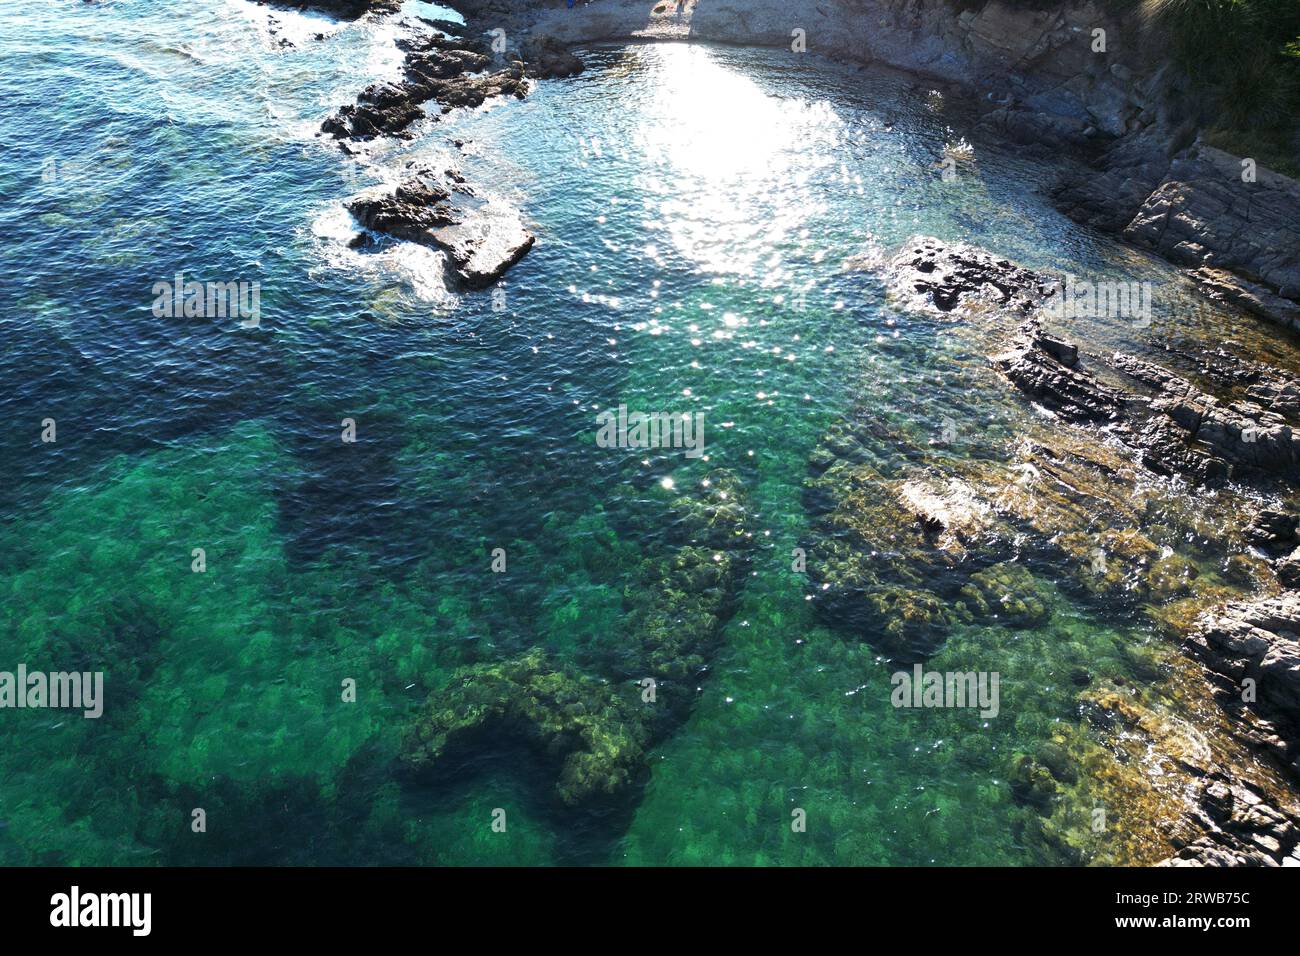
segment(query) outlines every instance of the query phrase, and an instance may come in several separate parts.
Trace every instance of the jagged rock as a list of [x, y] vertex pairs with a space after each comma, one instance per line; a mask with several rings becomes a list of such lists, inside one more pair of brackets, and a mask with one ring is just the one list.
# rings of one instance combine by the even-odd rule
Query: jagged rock
[[1243, 531], [1247, 540], [1266, 551], [1277, 552], [1288, 550], [1297, 540], [1297, 530], [1300, 525], [1300, 516], [1268, 508], [1259, 511]]
[[401, 8], [400, 0], [273, 0], [268, 5], [287, 9], [306, 10], [317, 10], [344, 19], [355, 20], [370, 12], [381, 14], [395, 13]]
[[[1233, 602], [1202, 618], [1187, 638], [1187, 645], [1212, 673], [1221, 677], [1218, 697], [1225, 707], [1243, 717], [1249, 717], [1256, 726], [1252, 730], [1255, 739], [1271, 749], [1300, 779], [1300, 674], [1300, 592], [1290, 591], [1248, 602]], [[1252, 680], [1255, 694], [1245, 694], [1242, 681]]]
[[[338, 139], [364, 140], [383, 135], [401, 135], [414, 122], [427, 116], [421, 105], [434, 100], [444, 114], [455, 108], [475, 108], [495, 96], [525, 97], [528, 87], [522, 62], [514, 61], [496, 61], [481, 40], [431, 34], [398, 42], [405, 52], [403, 78], [396, 82], [371, 85], [362, 92], [355, 103], [342, 106], [334, 115], [323, 122], [321, 129]], [[500, 65], [499, 70], [488, 72], [494, 61]]]
[[[1109, 364], [1154, 392], [1144, 396], [1102, 383], [1097, 376], [1079, 366], [1077, 350], [1046, 335], [1037, 316], [1029, 318], [1017, 330], [1008, 348], [990, 357], [995, 367], [1024, 393], [1068, 421], [1078, 424], [1107, 425], [1142, 454], [1143, 463], [1158, 474], [1180, 474], [1202, 483], [1214, 483], [1240, 474], [1241, 467], [1285, 474], [1300, 473], [1300, 429], [1293, 428], [1282, 415], [1246, 399], [1227, 405], [1167, 369], [1124, 353], [1115, 353]], [[1292, 383], [1278, 374], [1259, 386], [1258, 395], [1286, 407]]]
[[1217, 302], [1230, 303], [1260, 317], [1300, 331], [1300, 303], [1276, 294], [1264, 286], [1235, 275], [1225, 270], [1204, 266], [1187, 272], [1206, 297]]
[[1274, 566], [1278, 580], [1283, 587], [1293, 590], [1300, 589], [1300, 546], [1287, 557], [1278, 560]]
[[482, 203], [463, 221], [436, 228], [431, 233], [432, 241], [447, 253], [453, 264], [460, 285], [472, 289], [484, 288], [495, 282], [530, 250], [535, 240], [513, 208], [497, 203]]
[[1241, 401], [1227, 405], [1165, 369], [1123, 353], [1116, 353], [1111, 362], [1116, 367], [1157, 390], [1158, 394], [1149, 404], [1152, 409], [1165, 414], [1186, 433], [1189, 439], [1206, 445], [1215, 455], [1234, 462], [1267, 471], [1300, 474], [1300, 434], [1290, 426], [1282, 415], [1269, 411], [1250, 401]]
[[1300, 184], [1260, 167], [1253, 182], [1242, 181], [1242, 159], [1192, 140], [1196, 134], [1190, 125], [1160, 124], [1114, 141], [1089, 169], [1065, 174], [1052, 192], [1057, 205], [1074, 219], [1123, 237], [1191, 268], [1190, 275], [1209, 299], [1235, 304], [1278, 324], [1300, 329], [1300, 229]]
[[1295, 852], [1300, 841], [1300, 820], [1292, 809], [1284, 810], [1270, 803], [1264, 793], [1247, 781], [1216, 771], [1199, 783], [1196, 801], [1202, 821], [1208, 831], [1157, 865], [1174, 867], [1203, 866], [1282, 866]]
[[1027, 311], [1043, 302], [1055, 286], [1054, 282], [1015, 265], [1009, 261], [964, 243], [951, 243], [930, 237], [919, 236], [911, 238], [886, 265], [885, 274], [889, 288], [906, 304], [915, 308], [947, 313], [982, 302], [999, 307]]
[[1243, 181], [1240, 159], [1200, 143], [1174, 157], [1163, 182], [1151, 192], [1122, 234], [1133, 243], [1155, 250], [1172, 261], [1197, 266], [1207, 265], [1240, 273], [1247, 279], [1266, 283], [1273, 290], [1287, 290], [1292, 296], [1300, 291], [1300, 183], [1258, 167], [1255, 182]]
[[[1019, 327], [1008, 349], [992, 356], [991, 360], [995, 367], [1024, 393], [1068, 421], [1102, 423], [1113, 421], [1119, 417], [1125, 403], [1124, 396], [1118, 391], [1100, 383], [1094, 375], [1077, 367], [1077, 348], [1063, 352], [1063, 344], [1045, 335], [1040, 321], [1033, 317]], [[1069, 365], [1059, 358], [1063, 354], [1071, 361]]]
[[418, 173], [400, 184], [392, 194], [374, 192], [366, 194], [348, 204], [348, 209], [365, 228], [415, 242], [433, 243], [433, 229], [456, 222], [457, 217], [449, 202], [451, 193], [427, 173]]
[[389, 194], [371, 191], [348, 204], [348, 208], [365, 228], [403, 239], [433, 246], [446, 252], [452, 264], [457, 282], [464, 288], [481, 289], [496, 281], [528, 252], [535, 240], [513, 208], [499, 202], [478, 201], [452, 206], [449, 192], [429, 171], [418, 171]]

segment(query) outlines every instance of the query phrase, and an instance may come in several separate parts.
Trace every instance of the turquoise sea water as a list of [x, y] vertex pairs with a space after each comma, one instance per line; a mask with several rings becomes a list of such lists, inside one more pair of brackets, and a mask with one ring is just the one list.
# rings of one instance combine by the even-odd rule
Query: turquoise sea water
[[[1198, 342], [1212, 321], [1248, 337], [1250, 326], [1194, 300], [1169, 267], [1077, 229], [1036, 194], [1052, 169], [971, 137], [959, 106], [915, 81], [768, 51], [674, 45], [589, 49], [581, 78], [541, 83], [530, 97], [418, 126], [413, 141], [378, 144], [358, 161], [314, 134], [323, 116], [399, 66], [397, 23], [338, 23], [267, 9], [236, 0], [39, 1], [0, 8], [0, 110], [8, 145], [1, 155], [0, 338], [0, 666], [105, 669], [106, 715], [96, 722], [50, 710], [0, 714], [0, 861], [11, 863], [975, 864], [1045, 862], [1019, 835], [1032, 812], [1011, 799], [1008, 762], [1081, 719], [1066, 674], [1083, 661], [1096, 676], [1133, 674], [1134, 660], [1166, 662], [1170, 651], [1140, 622], [1074, 603], [1043, 578], [1054, 618], [1037, 630], [956, 629], [931, 667], [1002, 673], [1002, 716], [892, 708], [888, 667], [862, 636], [826, 628], [790, 555], [808, 532], [803, 490], [809, 453], [833, 423], [867, 410], [920, 440], [958, 421], [957, 455], [1006, 444], [1029, 417], [970, 356], [938, 347], [939, 325], [888, 306], [878, 280], [842, 261], [920, 233], [974, 242], [1037, 269], [1158, 281], [1178, 327], [1164, 337]], [[400, 730], [423, 699], [458, 667], [544, 646], [561, 660], [620, 635], [625, 586], [657, 541], [645, 521], [720, 465], [743, 477], [757, 528], [753, 564], [691, 718], [653, 750], [644, 789], [610, 816], [575, 816], [552, 805], [547, 771], [506, 739], [436, 784], [397, 772]], [[470, 181], [519, 205], [540, 238], [496, 295], [447, 293], [437, 253], [399, 242], [353, 251], [344, 199], [417, 161], [458, 166]], [[596, 448], [596, 412], [616, 406], [705, 413], [707, 460]], [[200, 280], [260, 282], [262, 323], [153, 317], [151, 286], [181, 270]], [[1088, 330], [1104, 346], [1147, 350], [1153, 332], [1118, 325]], [[944, 151], [961, 158], [957, 183], [938, 176]], [[206, 809], [208, 832], [191, 832], [192, 808]], [[339, 441], [343, 418], [356, 420], [357, 443]], [[56, 419], [58, 442], [39, 441], [44, 418]], [[507, 573], [490, 572], [495, 547], [508, 553]], [[358, 683], [356, 704], [339, 700], [343, 679]], [[191, 573], [192, 549], [205, 549], [208, 571]], [[505, 834], [489, 827], [495, 807], [510, 815]], [[791, 832], [794, 807], [807, 810], [807, 832]]]

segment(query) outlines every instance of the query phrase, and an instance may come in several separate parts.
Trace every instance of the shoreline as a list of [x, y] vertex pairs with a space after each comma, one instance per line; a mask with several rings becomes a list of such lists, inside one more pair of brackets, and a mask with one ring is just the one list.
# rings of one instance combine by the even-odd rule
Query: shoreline
[[[1294, 332], [1300, 327], [1300, 182], [1251, 161], [1249, 183], [1240, 175], [1244, 159], [1207, 145], [1167, 102], [1181, 91], [1180, 80], [1150, 66], [1149, 52], [1165, 42], [1152, 32], [1129, 39], [1135, 30], [1094, 2], [1081, 2], [1050, 11], [1016, 9], [998, 0], [959, 13], [945, 0], [867, 0], [849, 7], [846, 0], [757, 0], [745, 4], [692, 0], [686, 16], [656, 15], [647, 0], [595, 0], [572, 7], [529, 0], [461, 0], [455, 4], [470, 31], [502, 30], [527, 42], [552, 41], [567, 48], [625, 42], [705, 42], [789, 51], [792, 31], [804, 30], [805, 51], [859, 67], [884, 66], [924, 81], [942, 83], [966, 97], [978, 113], [977, 130], [1001, 141], [1046, 153], [1074, 153], [1048, 197], [1067, 216], [1179, 265], [1210, 300], [1231, 303]], [[1095, 54], [1090, 44], [1094, 30], [1104, 30], [1110, 46]]]
[[[1300, 184], [1267, 170], [1234, 184], [1232, 156], [1193, 140], [1171, 155], [1169, 147], [1185, 135], [1166, 114], [1138, 123], [1137, 104], [1123, 100], [1093, 126], [1072, 114], [1088, 97], [1061, 100], [1055, 112], [1033, 109], [1039, 90], [1019, 101], [974, 84], [879, 58], [809, 49], [832, 62], [881, 69], [955, 89], [977, 108], [977, 130], [1004, 145], [1025, 142], [1038, 151], [1082, 150], [1101, 167], [1092, 173], [1073, 159], [1050, 195], [1071, 218], [1187, 269], [1205, 295], [1300, 331], [1300, 308], [1281, 293], [1300, 289], [1300, 243], [1284, 251], [1281, 264], [1256, 265], [1259, 254], [1279, 258], [1268, 243], [1227, 244], [1219, 237], [1240, 235], [1243, 221], [1261, 230], [1248, 186], [1257, 186], [1296, 205], [1273, 211], [1276, 232], [1300, 220]], [[1285, 799], [1267, 797], [1237, 765], [1184, 759], [1182, 771], [1197, 794], [1183, 824], [1199, 835], [1179, 844], [1162, 865], [1295, 865], [1300, 859], [1300, 810], [1294, 805], [1300, 772], [1300, 653], [1292, 632], [1300, 626], [1300, 540], [1294, 523], [1276, 538], [1268, 565], [1281, 590], [1257, 589], [1247, 601], [1196, 597], [1195, 620], [1164, 623], [1187, 657], [1203, 664], [1244, 755], [1266, 758], [1289, 783]], [[1125, 355], [1092, 356], [1089, 365], [1117, 369], [1155, 391], [1155, 396], [1105, 386], [1079, 361], [1081, 346], [1055, 340], [1031, 320], [1016, 329], [988, 356], [1006, 380], [1029, 401], [1055, 410], [1054, 430], [1085, 435], [1077, 452], [1083, 472], [1105, 474], [1102, 460], [1086, 444], [1114, 427], [1145, 470], [1189, 481], [1189, 490], [1240, 477], [1249, 486], [1262, 471], [1284, 477], [1300, 464], [1300, 432], [1295, 432], [1300, 385], [1277, 369], [1238, 371], [1277, 379], [1268, 397], [1226, 406], [1166, 368]], [[369, 88], [324, 129], [341, 140], [400, 135], [425, 114], [419, 105], [474, 106], [491, 96], [527, 96], [529, 78], [572, 75], [571, 49], [637, 43], [694, 42], [779, 50], [772, 28], [724, 18], [722, 34], [695, 30], [691, 19], [654, 32], [632, 29], [617, 16], [584, 18], [587, 9], [635, 15], [645, 4], [614, 0], [571, 10], [503, 0], [465, 0], [465, 30], [460, 37], [412, 40], [406, 45], [405, 82]], [[446, 250], [469, 289], [489, 286], [530, 249], [533, 238], [493, 246], [491, 233], [459, 259], [445, 229], [474, 233], [472, 213], [452, 197], [459, 185], [430, 170], [416, 170], [393, 194], [354, 201], [348, 208], [370, 229]], [[1014, 289], [1031, 310], [1047, 286], [1037, 277], [977, 250], [922, 237], [927, 251], [914, 263], [904, 248], [890, 265], [902, 288], [932, 287], [935, 301], [981, 295], [989, 287]], [[1150, 736], [1157, 749], [1177, 751], [1182, 739], [1114, 688], [1100, 688], [1087, 699], [1098, 725]], [[638, 730], [589, 781], [559, 785], [565, 803], [581, 803], [588, 790], [621, 791], [657, 730]], [[466, 687], [503, 684], [527, 697], [537, 682], [555, 679], [548, 662], [520, 659], [465, 672]], [[483, 729], [476, 723], [445, 725], [436, 718], [431, 710], [409, 759], [426, 768], [457, 740], [475, 738]], [[1012, 789], [1026, 805], [1048, 807], [1061, 779], [1048, 764], [1025, 758]], [[944, 525], [936, 514], [913, 512], [941, 495], [913, 485], [886, 524]], [[1141, 546], [1124, 574], [1154, 572], [1164, 562], [1136, 519], [1135, 538], [1112, 535], [1114, 548]], [[1245, 715], [1230, 699], [1242, 678], [1265, 685], [1268, 710]], [[562, 682], [592, 697], [592, 712], [617, 725], [621, 705], [588, 689], [586, 675], [563, 673]], [[973, 581], [980, 589], [1020, 588], [1007, 558], [993, 577]], [[1080, 543], [1062, 548], [1050, 540], [1056, 559], [1073, 573], [1090, 552]], [[1185, 572], [1174, 562], [1149, 587], [1182, 593]], [[1084, 586], [1094, 597], [1121, 600], [1121, 578]], [[1294, 270], [1298, 284], [1271, 286], [1260, 275], [1287, 277]], [[491, 260], [466, 281], [465, 265], [479, 255]], [[498, 50], [482, 38], [503, 29], [508, 46]], [[1219, 212], [1203, 224], [1187, 211], [1207, 207]], [[1036, 473], [1051, 473], [1051, 456], [1029, 463]], [[535, 735], [545, 739], [544, 721], [531, 712]], [[1132, 73], [1121, 85], [1140, 88], [1148, 81]], [[1056, 538], [1084, 536], [1078, 529], [1061, 526]], [[700, 648], [713, 648], [716, 634], [699, 634]], [[519, 222], [511, 221], [501, 233], [518, 237]], [[758, 11], [777, 17], [772, 3], [758, 3]], [[846, 603], [846, 620], [862, 612]], [[980, 9], [1007, 8], [993, 0]], [[553, 703], [533, 701], [544, 713]]]

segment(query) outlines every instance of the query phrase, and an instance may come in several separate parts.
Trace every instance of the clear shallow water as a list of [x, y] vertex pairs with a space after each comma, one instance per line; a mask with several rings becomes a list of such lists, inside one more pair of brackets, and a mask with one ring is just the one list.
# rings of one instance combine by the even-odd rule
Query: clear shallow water
[[[0, 859], [12, 863], [1039, 863], [1005, 779], [1010, 759], [1080, 721], [1066, 673], [1082, 662], [1097, 676], [1134, 674], [1134, 661], [1169, 661], [1169, 651], [1141, 624], [1073, 604], [1044, 579], [1056, 615], [1041, 629], [959, 628], [930, 667], [1002, 673], [1002, 717], [986, 723], [970, 712], [893, 710], [888, 667], [862, 639], [821, 626], [789, 556], [808, 531], [802, 493], [809, 454], [831, 424], [865, 409], [921, 440], [958, 421], [957, 455], [1004, 446], [1034, 417], [982, 371], [982, 357], [939, 347], [939, 324], [893, 310], [870, 272], [844, 270], [843, 259], [923, 233], [969, 241], [1049, 271], [1157, 281], [1177, 328], [1082, 327], [1090, 342], [1144, 352], [1154, 340], [1206, 340], [1211, 319], [1267, 355], [1273, 347], [1244, 320], [1211, 312], [1164, 265], [1077, 230], [1035, 195], [1052, 170], [977, 142], [956, 184], [939, 179], [938, 157], [968, 147], [960, 109], [911, 81], [768, 52], [672, 45], [589, 50], [583, 77], [540, 85], [531, 97], [424, 125], [411, 143], [381, 143], [355, 161], [313, 135], [326, 112], [398, 67], [395, 24], [336, 24], [310, 17], [228, 2], [42, 3], [0, 10], [0, 107], [12, 146], [0, 159], [6, 283], [0, 289], [0, 463], [0, 664], [105, 667], [110, 695], [103, 720], [7, 710], [0, 726]], [[629, 815], [581, 820], [554, 810], [547, 775], [505, 740], [437, 790], [393, 771], [400, 731], [413, 708], [458, 666], [541, 646], [574, 661], [623, 627], [623, 590], [655, 543], [643, 520], [721, 465], [745, 479], [759, 528], [752, 569], [692, 717], [652, 753], [650, 778]], [[540, 240], [494, 296], [447, 294], [435, 253], [402, 243], [354, 252], [344, 198], [371, 184], [396, 181], [407, 161], [457, 164], [471, 181], [518, 203]], [[623, 403], [634, 409], [704, 412], [708, 461], [594, 448], [596, 411]], [[153, 318], [151, 286], [181, 268], [203, 279], [260, 281], [263, 324]], [[190, 834], [189, 810], [206, 808], [210, 832]], [[508, 550], [508, 574], [489, 573], [491, 548]], [[357, 679], [359, 703], [339, 703], [340, 680]], [[39, 443], [42, 418], [58, 420], [58, 443]], [[791, 808], [808, 810], [808, 833], [790, 832]], [[494, 807], [509, 808], [508, 833], [490, 831]], [[209, 572], [189, 573], [194, 547], [207, 549]], [[357, 420], [358, 443], [339, 442], [342, 418]]]

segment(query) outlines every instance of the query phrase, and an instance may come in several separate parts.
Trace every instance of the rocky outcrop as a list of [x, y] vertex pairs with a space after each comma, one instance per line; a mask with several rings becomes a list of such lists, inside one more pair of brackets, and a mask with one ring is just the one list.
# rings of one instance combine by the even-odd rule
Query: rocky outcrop
[[1029, 397], [1071, 422], [1107, 423], [1119, 418], [1125, 406], [1125, 397], [1119, 390], [1102, 385], [1093, 374], [1078, 367], [1078, 348], [1046, 334], [1038, 318], [1030, 318], [1016, 332], [1009, 348], [992, 356], [990, 360], [1003, 375]]
[[584, 70], [584, 64], [580, 58], [569, 50], [567, 46], [553, 36], [543, 35], [528, 38], [521, 47], [520, 51], [525, 62], [528, 76], [540, 79], [555, 78], [566, 78], [578, 75]]
[[1157, 865], [1176, 867], [1236, 866], [1300, 866], [1300, 817], [1293, 811], [1279, 808], [1258, 787], [1216, 771], [1201, 780], [1196, 791], [1196, 818], [1204, 832], [1170, 858]]
[[373, 84], [362, 91], [355, 103], [344, 106], [322, 124], [322, 130], [338, 139], [364, 140], [383, 135], [403, 134], [411, 124], [427, 115], [423, 105], [433, 100], [444, 113], [456, 108], [474, 108], [497, 96], [524, 97], [528, 89], [523, 64], [517, 60], [494, 59], [484, 41], [430, 34], [401, 42], [405, 51], [403, 79], [395, 83]]
[[[1179, 474], [1200, 483], [1215, 483], [1230, 478], [1246, 477], [1255, 471], [1286, 476], [1300, 473], [1300, 431], [1282, 414], [1247, 398], [1227, 404], [1159, 365], [1116, 352], [1106, 364], [1148, 388], [1147, 395], [1103, 383], [1094, 373], [1080, 366], [1078, 348], [1045, 334], [1040, 318], [1032, 317], [1018, 328], [1007, 348], [990, 356], [994, 366], [1027, 396], [1071, 423], [1105, 425], [1141, 454], [1143, 463], [1158, 474]], [[1268, 384], [1255, 394], [1285, 409], [1296, 383], [1274, 369]]]
[[1300, 779], [1300, 592], [1289, 590], [1281, 594], [1253, 601], [1232, 603], [1204, 617], [1187, 639], [1190, 649], [1218, 679], [1218, 697], [1226, 709], [1238, 716], [1256, 742], [1268, 748]]
[[453, 268], [456, 282], [465, 289], [482, 289], [496, 281], [529, 251], [536, 239], [524, 225], [518, 212], [501, 201], [482, 201], [472, 196], [463, 196], [453, 205], [451, 193], [430, 170], [419, 170], [404, 181], [391, 193], [381, 191], [364, 194], [348, 203], [348, 209], [366, 229], [442, 249], [447, 255]]
[[935, 310], [945, 313], [983, 303], [998, 309], [1014, 309], [1025, 312], [1040, 305], [1055, 287], [1056, 283], [970, 245], [958, 242], [947, 242], [931, 237], [919, 236], [911, 239], [885, 266], [885, 280], [894, 295], [906, 308]]
[[1154, 129], [1115, 143], [1089, 171], [1068, 173], [1053, 191], [1058, 205], [1073, 218], [1118, 234], [1175, 262], [1194, 268], [1191, 274], [1205, 294], [1216, 301], [1229, 302], [1280, 325], [1300, 329], [1300, 225], [1300, 183], [1258, 166], [1245, 178], [1244, 160], [1198, 142], [1186, 145], [1177, 131]]

